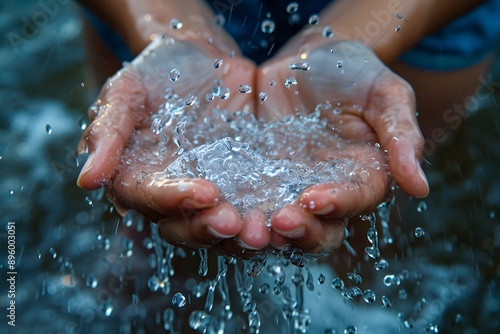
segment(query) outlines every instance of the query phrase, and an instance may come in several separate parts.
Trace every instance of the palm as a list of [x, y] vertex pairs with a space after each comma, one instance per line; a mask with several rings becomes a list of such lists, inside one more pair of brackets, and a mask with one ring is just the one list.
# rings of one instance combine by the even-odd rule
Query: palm
[[[182, 41], [174, 41], [170, 39], [157, 39], [131, 63], [111, 78], [103, 89], [97, 103], [91, 109], [93, 122], [81, 138], [91, 153], [88, 160], [98, 162], [89, 172], [80, 177], [79, 182], [85, 188], [94, 189], [102, 185], [108, 186], [108, 193], [115, 206], [134, 209], [160, 224], [165, 238], [169, 241], [195, 247], [205, 247], [218, 241], [222, 237], [236, 236], [242, 228], [241, 219], [229, 204], [223, 203], [218, 189], [212, 184], [203, 180], [181, 179], [169, 179], [164, 176], [164, 170], [175, 160], [177, 147], [172, 139], [172, 129], [166, 126], [168, 116], [165, 112], [166, 103], [187, 109], [195, 107], [199, 121], [214, 108], [254, 111], [253, 95], [235, 93], [237, 85], [252, 83], [255, 67], [252, 63], [238, 56], [231, 57], [206, 44], [201, 46]], [[207, 99], [206, 94], [213, 91], [214, 86], [223, 88], [222, 95]], [[225, 99], [223, 87], [228, 87], [233, 92], [231, 98]], [[157, 118], [156, 113], [163, 114], [163, 119]], [[216, 218], [221, 215], [226, 216], [226, 220]], [[154, 134], [151, 130], [152, 126], [158, 133]]]
[[[372, 211], [378, 203], [387, 198], [390, 188], [389, 169], [408, 193], [415, 190], [415, 175], [404, 170], [415, 169], [415, 153], [420, 135], [413, 111], [413, 94], [409, 85], [391, 72], [366, 48], [356, 45], [337, 44], [332, 47], [319, 48], [306, 55], [306, 59], [302, 60], [298, 56], [285, 56], [271, 60], [260, 69], [258, 84], [270, 90], [270, 101], [257, 113], [268, 119], [274, 119], [298, 112], [310, 112], [318, 109], [333, 130], [331, 148], [317, 153], [314, 160], [346, 159], [354, 161], [357, 168], [350, 179], [313, 186], [303, 192], [295, 203], [284, 207], [271, 221], [275, 233], [272, 242], [277, 246], [292, 244], [303, 249], [315, 252], [330, 251], [340, 246], [344, 236], [345, 218]], [[309, 70], [290, 70], [289, 65], [295, 63], [301, 64], [307, 62]], [[387, 158], [382, 149], [389, 148], [394, 155]], [[278, 82], [274, 89], [268, 87], [270, 79]], [[401, 114], [394, 118], [397, 108], [401, 108]], [[285, 81], [293, 82], [297, 84], [285, 85]], [[414, 193], [423, 193], [420, 188]], [[399, 136], [403, 139], [398, 144]]]

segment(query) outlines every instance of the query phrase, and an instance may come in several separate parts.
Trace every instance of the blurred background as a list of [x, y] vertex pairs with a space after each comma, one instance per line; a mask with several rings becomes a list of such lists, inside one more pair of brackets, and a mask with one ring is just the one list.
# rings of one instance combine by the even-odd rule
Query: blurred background
[[[102, 191], [90, 193], [77, 188], [75, 182], [84, 157], [77, 159], [74, 155], [79, 138], [87, 123], [86, 109], [97, 96], [98, 89], [93, 82], [93, 75], [87, 63], [78, 8], [72, 1], [52, 1], [57, 5], [49, 9], [39, 0], [8, 1], [0, 0], [0, 333], [14, 332], [14, 328], [7, 325], [8, 288], [7, 277], [7, 222], [16, 222], [16, 333], [45, 332], [49, 333], [160, 332], [165, 330], [165, 310], [172, 308], [172, 296], [151, 292], [148, 283], [153, 271], [149, 265], [153, 251], [148, 224], [135, 216], [119, 217], [107, 202]], [[500, 64], [497, 60], [489, 74], [493, 78], [488, 99], [481, 110], [467, 118], [458, 130], [423, 163], [431, 185], [431, 196], [418, 201], [398, 193], [390, 224], [395, 243], [381, 248], [382, 256], [390, 262], [390, 273], [399, 274], [402, 280], [401, 285], [388, 287], [381, 283], [384, 276], [374, 270], [372, 262], [342, 251], [318, 264], [342, 262], [347, 266], [338, 276], [354, 271], [363, 275], [363, 289], [372, 288], [379, 298], [384, 293], [392, 302], [390, 317], [397, 319], [398, 331], [419, 333], [423, 331], [451, 333], [491, 333], [500, 331], [500, 121], [498, 104], [500, 95]], [[179, 266], [186, 256], [192, 264], [178, 269], [181, 283], [173, 281], [171, 291], [187, 288], [189, 279], [198, 279], [198, 255], [176, 251]], [[381, 309], [381, 298], [370, 306], [354, 300], [347, 308], [355, 313], [359, 308]], [[369, 325], [358, 326], [358, 333], [373, 333], [369, 318], [358, 320]], [[343, 332], [347, 325], [339, 321], [322, 329]], [[325, 316], [324, 309], [315, 311], [312, 305], [312, 321]], [[323, 298], [340, 293], [329, 287], [323, 291]], [[422, 236], [414, 231], [419, 226], [426, 232]], [[331, 273], [326, 280], [328, 286], [336, 274]], [[175, 310], [180, 319], [188, 311]], [[350, 257], [349, 261], [336, 261], [339, 256]]]

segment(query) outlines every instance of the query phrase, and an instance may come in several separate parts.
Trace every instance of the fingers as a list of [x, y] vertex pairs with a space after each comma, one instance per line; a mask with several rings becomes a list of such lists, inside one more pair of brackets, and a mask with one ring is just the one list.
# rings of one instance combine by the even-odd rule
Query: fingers
[[91, 110], [96, 112], [90, 115], [91, 119], [96, 117], [83, 134], [78, 149], [78, 154], [87, 150], [89, 154], [87, 160], [80, 173], [77, 183], [80, 187], [90, 190], [94, 190], [109, 182], [118, 164], [120, 156], [132, 133], [137, 123], [142, 119], [144, 111], [141, 107], [145, 105], [147, 94], [142, 85], [138, 74], [131, 69], [124, 69], [111, 78], [103, 89], [99, 100]]
[[162, 219], [169, 216], [175, 216], [182, 215], [183, 212], [187, 212], [215, 207], [220, 203], [220, 190], [212, 183], [202, 179], [168, 179], [160, 172], [147, 175], [142, 170], [137, 173], [126, 170], [122, 170], [116, 179], [110, 192], [111, 200], [119, 203], [124, 206], [135, 210], [155, 221]]
[[158, 222], [162, 236], [167, 242], [178, 245], [194, 248], [209, 247], [224, 239], [235, 237], [241, 231], [243, 224], [240, 216], [236, 209], [228, 203], [221, 203], [220, 205], [197, 212], [192, 212], [184, 211], [182, 215], [159, 220]]
[[414, 93], [410, 86], [403, 80], [392, 73], [388, 71], [380, 75], [374, 84], [371, 96], [364, 114], [365, 121], [373, 128], [376, 133], [382, 148], [387, 150], [391, 174], [399, 187], [410, 195], [419, 198], [427, 196], [429, 189], [427, 180], [419, 162], [423, 149], [424, 141], [416, 119]]
[[336, 250], [341, 246], [344, 239], [344, 219], [332, 219], [315, 215], [303, 209], [296, 203], [285, 206], [272, 218], [271, 223], [273, 231], [273, 235], [271, 243], [274, 247], [279, 249], [284, 247], [285, 245], [290, 244], [301, 249], [302, 251], [314, 253], [322, 253], [326, 252], [330, 253]]

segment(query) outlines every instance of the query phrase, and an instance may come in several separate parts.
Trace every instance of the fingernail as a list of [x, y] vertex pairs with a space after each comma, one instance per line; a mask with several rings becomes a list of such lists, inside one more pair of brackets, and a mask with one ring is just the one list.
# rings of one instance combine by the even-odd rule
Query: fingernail
[[426, 189], [424, 197], [427, 196], [427, 195], [429, 191], [429, 186], [428, 181], [425, 175], [425, 174], [420, 166], [418, 166], [418, 173], [420, 178], [424, 184], [426, 188]]
[[298, 228], [290, 231], [284, 231], [276, 229], [273, 230], [275, 231], [281, 235], [286, 237], [289, 238], [295, 239], [296, 238], [300, 238], [304, 236], [306, 231], [304, 226], [302, 226]]
[[239, 245], [243, 248], [251, 250], [257, 250], [261, 248], [258, 248], [250, 246], [244, 242], [240, 239], [238, 237], [237, 241]]
[[222, 239], [226, 239], [236, 236], [234, 235], [225, 235], [221, 233], [220, 233], [214, 229], [210, 226], [207, 226], [207, 231], [208, 229], [209, 233], [218, 238]]
[[324, 208], [320, 210], [313, 210], [309, 209], [310, 212], [316, 215], [324, 215], [332, 213], [334, 211], [335, 207], [333, 204], [329, 204]]
[[88, 153], [88, 146], [87, 142], [85, 138], [82, 138], [79, 143], [77, 147], [76, 152], [75, 152], [77, 157], [82, 154], [87, 153]]
[[93, 153], [91, 153], [88, 157], [84, 165], [81, 170], [77, 180], [77, 184], [80, 188], [81, 187], [81, 183], [83, 178], [87, 175], [94, 166], [95, 164], [95, 154]]

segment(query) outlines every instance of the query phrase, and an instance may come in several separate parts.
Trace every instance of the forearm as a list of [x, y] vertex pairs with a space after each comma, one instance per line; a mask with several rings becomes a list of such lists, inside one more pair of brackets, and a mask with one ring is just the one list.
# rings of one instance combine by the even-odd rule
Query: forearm
[[[181, 39], [188, 38], [207, 37], [211, 34], [215, 36], [219, 31], [213, 22], [214, 14], [204, 1], [198, 0], [184, 0], [180, 1], [168, 0], [78, 0], [82, 5], [92, 12], [116, 31], [125, 41], [134, 54], [138, 53], [157, 36], [166, 33], [170, 36]], [[177, 30], [169, 28], [169, 23], [174, 18], [182, 21], [183, 27]]]
[[[387, 63], [395, 59], [403, 52], [427, 35], [439, 29], [452, 20], [462, 15], [485, 0], [470, 0], [464, 1], [446, 0], [339, 0], [334, 2], [320, 13], [320, 23], [316, 26], [307, 26], [291, 41], [289, 50], [306, 45], [305, 49], [314, 47], [334, 41], [347, 40], [355, 40], [365, 44], [374, 50], [381, 60]], [[330, 39], [321, 35], [325, 26], [330, 26], [335, 35]]]

